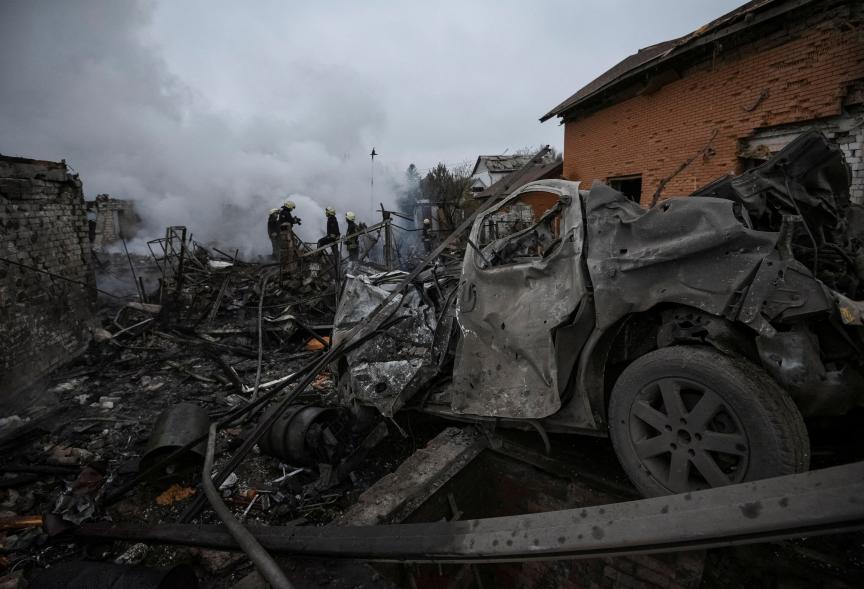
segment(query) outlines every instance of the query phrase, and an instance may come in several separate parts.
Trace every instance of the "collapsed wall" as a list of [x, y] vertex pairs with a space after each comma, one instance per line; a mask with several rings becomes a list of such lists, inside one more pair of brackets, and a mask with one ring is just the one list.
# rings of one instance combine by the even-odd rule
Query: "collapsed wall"
[[[77, 175], [68, 173], [64, 162], [52, 162], [4, 156], [0, 156], [0, 288], [0, 415], [20, 410], [31, 400], [20, 393], [49, 371], [81, 352], [86, 346], [94, 296], [95, 277], [91, 263], [82, 185]], [[78, 284], [13, 264], [25, 265], [82, 283]]]
[[136, 211], [133, 201], [113, 198], [106, 194], [96, 196], [95, 201], [87, 202], [89, 230], [89, 237], [92, 247], [96, 251], [100, 251], [103, 246], [109, 245], [124, 239], [131, 239], [136, 234], [141, 220]]

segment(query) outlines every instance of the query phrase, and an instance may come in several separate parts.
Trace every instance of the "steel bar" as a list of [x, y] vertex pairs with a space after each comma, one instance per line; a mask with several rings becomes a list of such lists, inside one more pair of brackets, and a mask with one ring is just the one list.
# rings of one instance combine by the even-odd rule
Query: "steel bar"
[[102, 290], [85, 282], [73, 279], [32, 266], [8, 259], [0, 257], [0, 261], [18, 267], [46, 275], [52, 278], [60, 279], [64, 281], [82, 286], [92, 291], [111, 297], [119, 299], [125, 300], [129, 297], [122, 296]]
[[[276, 552], [307, 556], [391, 562], [509, 562], [566, 558], [592, 558], [626, 554], [675, 551], [771, 541], [787, 538], [845, 532], [864, 528], [864, 461], [838, 467], [678, 495], [551, 512], [451, 522], [350, 527], [249, 527], [264, 548]], [[195, 545], [227, 549], [236, 548], [222, 527], [169, 524], [149, 527], [100, 524], [85, 525], [74, 533], [80, 538], [109, 539]]]
[[138, 278], [133, 265], [130, 254], [129, 254], [125, 238], [121, 238], [122, 243], [132, 275], [136, 288], [138, 292], [141, 303], [145, 303], [145, 299], [143, 289], [139, 286]]

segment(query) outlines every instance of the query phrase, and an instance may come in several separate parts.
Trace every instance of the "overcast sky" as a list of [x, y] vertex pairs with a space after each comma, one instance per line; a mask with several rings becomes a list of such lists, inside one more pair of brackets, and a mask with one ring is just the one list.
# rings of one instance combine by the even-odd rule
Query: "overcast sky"
[[299, 2], [268, 0], [252, 2], [204, 0], [3, 0], [0, 4], [0, 153], [45, 159], [64, 159], [81, 174], [88, 197], [104, 192], [138, 201], [152, 231], [167, 224], [186, 224], [201, 237], [220, 240], [253, 253], [268, 248], [262, 217], [289, 195], [297, 201], [307, 239], [316, 238], [324, 221], [320, 207], [331, 205], [370, 218], [369, 150], [377, 150], [375, 201], [391, 202], [398, 182], [410, 162], [425, 170], [440, 161], [452, 164], [527, 146], [563, 145], [563, 130], [554, 120], [540, 125], [539, 117], [602, 72], [641, 47], [687, 33], [742, 3], [735, 0], [631, 0], [382, 2], [376, 0]]

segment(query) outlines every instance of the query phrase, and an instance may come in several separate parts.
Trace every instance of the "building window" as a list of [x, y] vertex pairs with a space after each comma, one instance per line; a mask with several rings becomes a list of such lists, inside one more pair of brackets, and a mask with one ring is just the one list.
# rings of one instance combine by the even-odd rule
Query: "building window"
[[642, 175], [632, 175], [610, 178], [607, 179], [608, 185], [614, 189], [624, 194], [630, 200], [638, 204], [640, 202], [642, 190]]

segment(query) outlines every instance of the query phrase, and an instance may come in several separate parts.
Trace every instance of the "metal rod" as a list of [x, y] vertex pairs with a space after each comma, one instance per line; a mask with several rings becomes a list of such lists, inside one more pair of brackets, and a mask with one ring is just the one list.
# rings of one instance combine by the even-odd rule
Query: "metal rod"
[[[604, 557], [630, 554], [667, 552], [756, 543], [796, 537], [848, 532], [864, 528], [864, 461], [837, 467], [677, 495], [557, 511], [450, 522], [366, 526], [250, 527], [261, 544], [271, 551], [309, 557], [343, 558], [386, 562], [500, 562]], [[75, 533], [82, 538], [146, 541], [230, 549], [236, 546], [222, 529], [211, 526], [188, 526], [165, 524], [150, 527], [98, 523], [85, 525]]]
[[125, 238], [121, 237], [121, 241], [124, 249], [136, 289], [139, 295], [140, 300], [143, 304], [145, 302], [144, 297], [142, 290], [139, 285], [138, 280], [127, 246]]
[[77, 284], [94, 291], [114, 298], [125, 300], [128, 298], [105, 291], [81, 281], [73, 279], [18, 262], [0, 257], [0, 261], [19, 267], [39, 273], [43, 274], [72, 283]]
[[385, 223], [384, 231], [385, 237], [385, 265], [388, 271], [393, 269], [392, 250], [393, 244], [392, 233], [392, 229], [390, 225], [390, 220], [389, 218], [384, 221]]
[[263, 360], [263, 306], [266, 288], [270, 275], [266, 274], [262, 279], [260, 283], [260, 288], [257, 323], [258, 348], [257, 353], [257, 365], [256, 372], [251, 399], [253, 401], [257, 398], [260, 382]]
[[241, 549], [246, 553], [255, 565], [258, 571], [271, 586], [280, 589], [294, 589], [292, 585], [281, 569], [267, 551], [243, 525], [235, 519], [230, 509], [226, 506], [221, 497], [211, 478], [215, 450], [216, 424], [210, 425], [207, 448], [202, 474], [202, 486], [212, 508]]
[[[179, 298], [183, 286], [185, 249], [186, 250], [185, 244], [186, 236], [186, 227], [182, 227], [182, 230], [180, 240], [180, 248], [177, 273], [175, 297]], [[176, 237], [175, 227], [171, 229]]]

